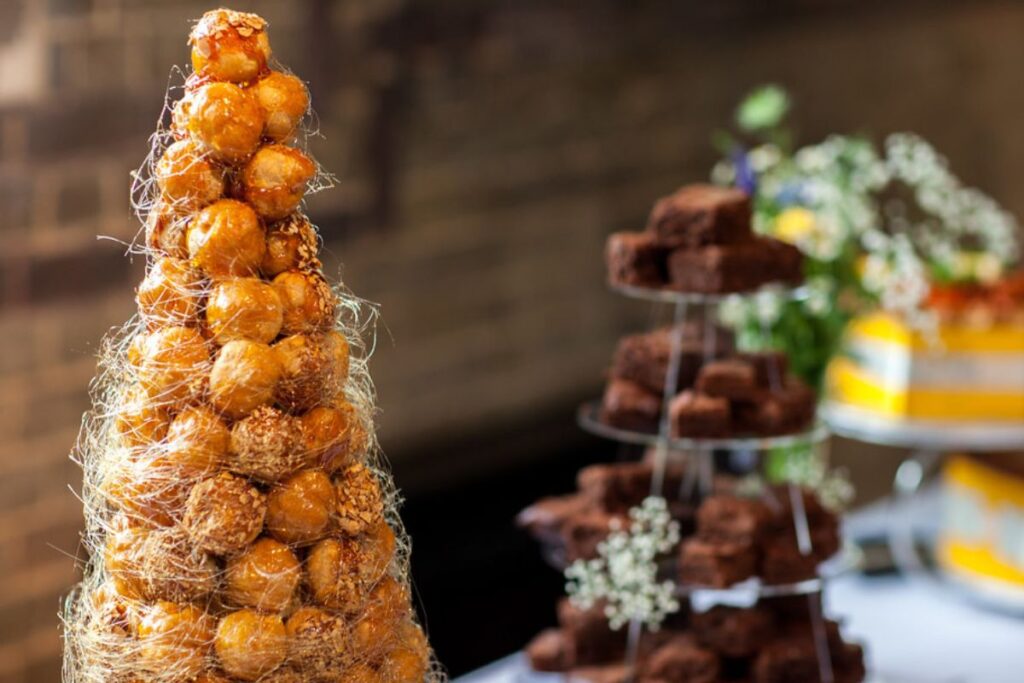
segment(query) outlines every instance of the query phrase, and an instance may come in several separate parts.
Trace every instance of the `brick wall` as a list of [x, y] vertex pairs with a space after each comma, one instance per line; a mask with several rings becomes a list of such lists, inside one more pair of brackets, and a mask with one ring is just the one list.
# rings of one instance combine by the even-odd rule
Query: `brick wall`
[[[265, 2], [235, 3], [267, 15], [279, 58], [310, 81], [324, 137], [313, 141], [313, 152], [339, 179], [338, 189], [313, 199], [310, 209], [328, 238], [328, 261], [357, 293], [382, 304], [384, 319], [374, 371], [380, 389], [384, 437], [405, 487], [428, 487], [456, 473], [489, 466], [488, 453], [440, 467], [415, 461], [416, 444], [564, 408], [596, 385], [616, 334], [647, 321], [650, 311], [617, 300], [602, 289], [601, 247], [608, 231], [639, 225], [652, 199], [680, 182], [702, 178], [713, 160], [707, 139], [745, 89], [768, 78], [792, 85], [800, 104], [803, 134], [812, 140], [831, 130], [916, 129], [945, 149], [960, 172], [1022, 214], [1024, 199], [1014, 191], [1024, 166], [1019, 75], [1024, 49], [1017, 33], [1024, 7], [1008, 3], [785, 1], [760, 10], [738, 1], [692, 2], [380, 0]], [[157, 117], [170, 65], [185, 62], [187, 23], [210, 3], [180, 0], [5, 0], [0, 6], [0, 577], [0, 683], [58, 680], [58, 598], [74, 579], [80, 509], [71, 491], [80, 477], [66, 456], [75, 436], [100, 336], [129, 316], [141, 264], [129, 262], [117, 240], [129, 241], [138, 229], [128, 211], [128, 171], [138, 165]]]

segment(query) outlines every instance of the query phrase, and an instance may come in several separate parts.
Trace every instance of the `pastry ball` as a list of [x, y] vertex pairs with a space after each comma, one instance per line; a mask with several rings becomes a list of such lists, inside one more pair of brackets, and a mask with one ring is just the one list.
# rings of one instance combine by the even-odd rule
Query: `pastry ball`
[[332, 538], [320, 541], [310, 551], [306, 561], [306, 581], [312, 595], [318, 604], [352, 613], [357, 612], [365, 602], [368, 585], [367, 579], [362, 569], [364, 554], [358, 540], [349, 538]]
[[309, 106], [309, 96], [305, 84], [294, 75], [273, 71], [251, 87], [265, 120], [264, 135], [276, 142], [284, 142], [293, 135], [306, 112]]
[[336, 501], [336, 522], [340, 530], [349, 535], [360, 535], [382, 523], [384, 509], [382, 495], [376, 476], [364, 465], [355, 463], [342, 470], [335, 479]]
[[216, 344], [223, 344], [234, 339], [247, 339], [267, 344], [277, 337], [283, 323], [283, 306], [276, 289], [258, 278], [238, 278], [222, 281], [215, 285], [210, 294], [206, 308], [206, 321]]
[[266, 508], [265, 496], [242, 478], [223, 472], [200, 482], [193, 487], [187, 500], [183, 524], [189, 535], [199, 549], [217, 555], [227, 555], [240, 551], [257, 537], [262, 529]]
[[350, 455], [349, 438], [354, 431], [356, 418], [354, 412], [348, 413], [338, 408], [330, 406], [319, 406], [301, 415], [300, 420], [307, 459], [310, 464], [332, 472], [347, 464]]
[[375, 664], [379, 664], [385, 650], [394, 645], [396, 631], [402, 620], [409, 617], [409, 597], [400, 584], [391, 577], [385, 577], [372, 592], [365, 608], [361, 614], [354, 619], [352, 627], [352, 642], [353, 650], [361, 653], [364, 658]]
[[149, 250], [176, 258], [186, 259], [188, 256], [186, 238], [186, 231], [190, 218], [190, 214], [181, 212], [166, 201], [161, 199], [150, 210], [146, 218], [145, 227], [146, 246]]
[[228, 600], [235, 605], [254, 608], [266, 612], [282, 612], [290, 605], [301, 576], [301, 565], [295, 555], [286, 545], [269, 538], [261, 538], [238, 555], [228, 560], [225, 571], [225, 593]]
[[[288, 636], [291, 661], [308, 677], [316, 679], [343, 668], [351, 655], [348, 640], [348, 629], [344, 619], [316, 607], [302, 607], [294, 612], [286, 621], [286, 629]], [[362, 653], [354, 653], [357, 657]]]
[[[259, 679], [259, 683], [307, 683], [307, 681], [299, 672], [292, 668], [288, 667], [282, 667], [275, 670], [269, 674], [264, 676]], [[329, 683], [326, 680], [322, 683]]]
[[396, 640], [396, 644], [385, 656], [380, 668], [380, 672], [382, 679], [391, 683], [422, 683], [430, 667], [430, 651], [428, 642], [421, 628], [411, 621], [405, 621], [400, 627]]
[[241, 178], [243, 196], [265, 220], [281, 220], [296, 210], [317, 170], [313, 161], [300, 150], [280, 144], [270, 144], [259, 149], [245, 166]]
[[236, 200], [222, 199], [201, 210], [189, 226], [187, 234], [187, 245], [192, 264], [212, 278], [236, 277], [254, 275], [265, 255], [266, 245], [264, 231], [256, 214], [247, 204]]
[[211, 672], [206, 672], [195, 679], [193, 683], [234, 683], [231, 679], [219, 673]]
[[186, 103], [178, 113], [176, 125], [184, 124], [191, 138], [203, 149], [209, 152], [215, 159], [231, 164], [241, 163], [251, 156], [260, 143], [264, 125], [264, 115], [258, 103], [251, 93], [231, 83], [211, 82], [200, 86], [189, 95]]
[[142, 555], [145, 542], [152, 531], [123, 514], [118, 514], [113, 519], [107, 533], [103, 554], [104, 566], [118, 594], [134, 599], [141, 599], [146, 591], [142, 571]]
[[277, 668], [284, 662], [287, 654], [288, 639], [281, 616], [261, 613], [251, 609], [242, 609], [223, 617], [217, 627], [215, 641], [215, 650], [224, 671], [233, 677], [247, 681], [254, 681]]
[[192, 328], [175, 326], [163, 328], [146, 336], [138, 373], [139, 382], [154, 401], [171, 406], [194, 400], [203, 393], [210, 368], [210, 356], [207, 344], [199, 332]]
[[207, 12], [196, 24], [190, 33], [191, 59], [194, 73], [202, 78], [239, 83], [253, 81], [267, 70], [267, 64], [271, 54], [271, 50], [266, 30], [266, 22], [260, 16], [221, 8]]
[[198, 209], [215, 201], [223, 195], [225, 188], [223, 173], [203, 152], [196, 144], [189, 140], [182, 140], [168, 146], [154, 168], [154, 175], [162, 194], [163, 201], [177, 210], [184, 211]]
[[270, 227], [267, 234], [267, 250], [261, 268], [264, 275], [272, 277], [289, 270], [306, 271], [318, 271], [323, 267], [318, 257], [319, 243], [316, 231], [307, 218], [300, 213], [294, 213]]
[[116, 583], [111, 580], [107, 580], [99, 586], [88, 593], [87, 603], [91, 609], [90, 620], [108, 634], [122, 637], [126, 637], [134, 635], [138, 620], [135, 607], [134, 600], [120, 592]]
[[303, 465], [302, 436], [299, 420], [276, 408], [268, 406], [260, 406], [245, 418], [235, 423], [231, 430], [231, 458], [230, 469], [255, 479], [270, 483], [278, 481], [291, 474]]
[[161, 440], [166, 436], [171, 421], [170, 414], [165, 405], [154, 401], [141, 385], [135, 384], [128, 387], [115, 411], [115, 427], [124, 446], [131, 448], [146, 446]]
[[326, 474], [318, 470], [303, 470], [293, 475], [270, 490], [267, 501], [266, 530], [273, 537], [285, 543], [294, 544], [307, 544], [322, 539], [330, 528], [335, 502], [334, 486]]
[[285, 271], [276, 276], [273, 281], [273, 286], [280, 297], [283, 307], [283, 318], [282, 332], [287, 335], [323, 331], [334, 325], [337, 300], [329, 285], [323, 277], [315, 272], [293, 271]]
[[101, 485], [101, 490], [114, 507], [139, 520], [162, 526], [170, 525], [181, 516], [188, 493], [190, 483], [181, 477], [180, 472], [170, 464], [159, 449], [140, 453], [123, 450], [109, 454], [110, 461], [103, 469], [104, 476]]
[[189, 680], [206, 669], [207, 659], [214, 636], [212, 620], [201, 607], [188, 604], [179, 604], [163, 601], [151, 606], [142, 617], [138, 629], [138, 651], [140, 663], [145, 670], [163, 677], [173, 675], [178, 680]]
[[218, 566], [210, 556], [194, 548], [190, 540], [180, 529], [169, 528], [155, 531], [145, 536], [141, 548], [140, 566], [143, 584], [143, 595], [148, 600], [165, 600], [173, 602], [197, 602], [214, 592], [217, 587]]
[[210, 376], [210, 399], [215, 408], [233, 418], [242, 418], [256, 408], [271, 402], [282, 373], [282, 369], [278, 353], [265, 344], [246, 340], [235, 340], [227, 343], [222, 347], [214, 363]]
[[359, 539], [363, 559], [362, 572], [369, 585], [374, 587], [381, 581], [388, 570], [394, 558], [397, 544], [394, 532], [386, 522], [382, 521]]
[[281, 367], [281, 376], [274, 396], [281, 405], [292, 411], [306, 411], [325, 403], [339, 392], [348, 376], [347, 344], [343, 346], [338, 342], [344, 338], [333, 333], [322, 335], [292, 335], [277, 342], [273, 348]]
[[205, 406], [186, 408], [173, 419], [167, 433], [166, 457], [168, 462], [192, 475], [202, 474], [218, 468], [226, 459], [230, 443], [230, 432], [223, 420], [212, 410]]
[[152, 327], [171, 325], [189, 325], [195, 322], [199, 312], [201, 299], [204, 292], [202, 276], [184, 260], [171, 257], [161, 257], [152, 264], [137, 291], [136, 300], [143, 319]]
[[369, 664], [360, 662], [352, 665], [340, 673], [338, 677], [335, 679], [336, 683], [390, 683], [382, 678], [380, 672], [375, 668]]

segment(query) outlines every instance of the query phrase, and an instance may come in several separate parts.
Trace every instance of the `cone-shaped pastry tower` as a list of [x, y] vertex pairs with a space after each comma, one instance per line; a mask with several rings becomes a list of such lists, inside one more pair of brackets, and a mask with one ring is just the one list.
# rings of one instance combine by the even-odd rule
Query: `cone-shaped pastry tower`
[[219, 10], [207, 13], [190, 33], [193, 72], [171, 110], [169, 129], [157, 131], [152, 155], [136, 179], [135, 202], [145, 223], [147, 274], [137, 290], [138, 316], [107, 341], [76, 455], [84, 469], [85, 538], [90, 556], [83, 583], [67, 602], [65, 682], [110, 683], [263, 681], [416, 683], [440, 680], [423, 632], [413, 619], [408, 581], [407, 542], [395, 512], [396, 496], [389, 477], [378, 464], [373, 425], [374, 398], [360, 333], [367, 321], [361, 303], [328, 283], [320, 269], [317, 232], [300, 210], [304, 194], [324, 184], [317, 166], [298, 145], [310, 99], [302, 80], [272, 67], [265, 21], [255, 15]]

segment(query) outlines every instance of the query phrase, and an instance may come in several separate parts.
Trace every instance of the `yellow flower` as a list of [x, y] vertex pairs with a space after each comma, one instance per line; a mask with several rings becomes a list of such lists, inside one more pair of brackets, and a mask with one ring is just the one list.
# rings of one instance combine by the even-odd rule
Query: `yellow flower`
[[955, 255], [953, 266], [953, 275], [958, 279], [973, 279], [984, 284], [991, 284], [997, 281], [1003, 275], [1003, 265], [999, 258], [990, 253], [982, 251], [961, 251]]
[[815, 214], [811, 211], [803, 207], [791, 207], [786, 209], [777, 216], [773, 228], [773, 236], [778, 239], [792, 244], [796, 244], [815, 232], [817, 225]]

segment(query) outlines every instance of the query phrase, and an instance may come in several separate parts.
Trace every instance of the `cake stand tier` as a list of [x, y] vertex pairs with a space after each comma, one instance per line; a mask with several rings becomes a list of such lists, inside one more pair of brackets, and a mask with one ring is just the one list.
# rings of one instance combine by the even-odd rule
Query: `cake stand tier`
[[646, 287], [616, 283], [610, 283], [609, 287], [613, 291], [630, 298], [654, 302], [677, 304], [717, 304], [733, 297], [739, 297], [748, 298], [760, 295], [773, 295], [786, 300], [802, 300], [807, 298], [808, 292], [806, 286], [793, 286], [781, 284], [768, 284], [754, 290], [736, 292], [718, 293], [685, 292], [668, 289]]
[[858, 441], [885, 446], [940, 452], [968, 451], [973, 452], [989, 452], [1024, 449], [1024, 423], [986, 422], [949, 422], [914, 420], [898, 420], [881, 417], [859, 408], [835, 402], [826, 402], [821, 409], [821, 414], [831, 431], [840, 436]]
[[[810, 429], [802, 432], [772, 436], [748, 436], [715, 438], [671, 437], [667, 440], [669, 448], [673, 450], [701, 450], [760, 451], [790, 446], [819, 443], [825, 441], [831, 434], [824, 423], [817, 421]], [[664, 440], [658, 432], [641, 432], [623, 429], [606, 424], [600, 418], [600, 401], [594, 400], [582, 404], [577, 411], [577, 421], [581, 428], [592, 434], [620, 442], [648, 446], [656, 446]]]

